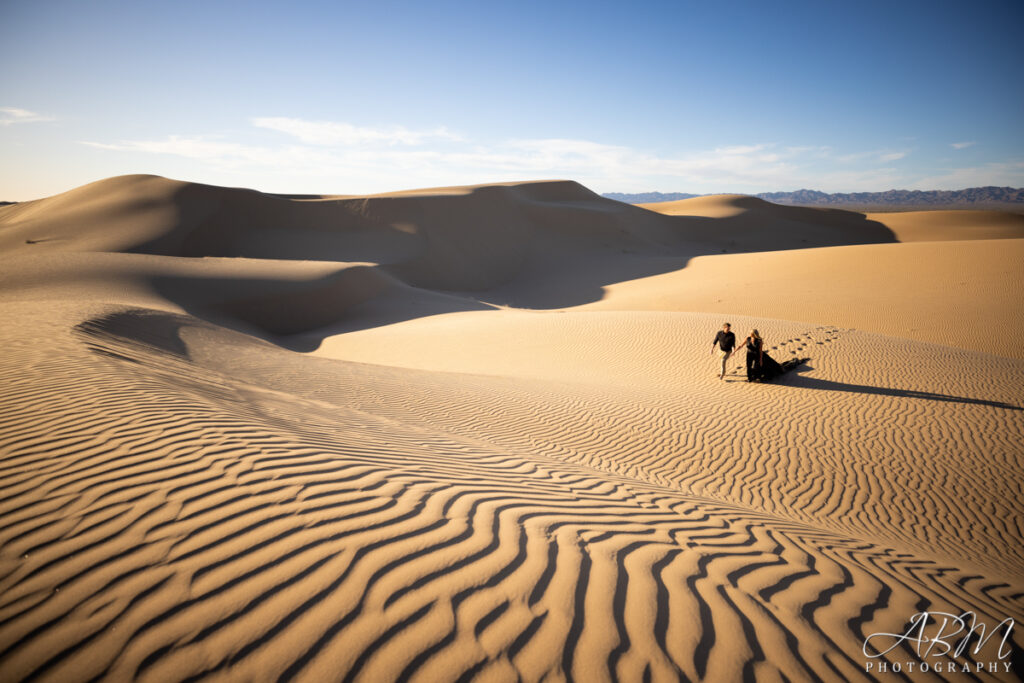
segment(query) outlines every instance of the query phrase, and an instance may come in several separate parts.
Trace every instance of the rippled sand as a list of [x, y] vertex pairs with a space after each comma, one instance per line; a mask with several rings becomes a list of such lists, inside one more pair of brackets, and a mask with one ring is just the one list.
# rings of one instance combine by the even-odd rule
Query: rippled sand
[[[0, 208], [0, 378], [0, 671], [4, 680], [575, 680], [865, 680], [893, 676], [865, 671], [864, 637], [902, 630], [917, 611], [976, 612], [988, 625], [1024, 617], [1024, 350], [1012, 338], [1023, 317], [1022, 233], [978, 236], [943, 219], [930, 240], [926, 213], [908, 245], [882, 215], [778, 207], [731, 196], [677, 203], [667, 215], [603, 200], [572, 183], [555, 182], [304, 200], [134, 176], [111, 179], [46, 200]], [[757, 326], [777, 359], [808, 359], [775, 384], [748, 384], [735, 360], [720, 382], [708, 347], [724, 318], [742, 335]], [[913, 310], [942, 305], [946, 316], [918, 335], [907, 321]], [[1013, 632], [1011, 673], [975, 675], [1015, 681], [1020, 676], [1022, 635]], [[918, 661], [910, 644], [885, 655], [889, 663]], [[996, 640], [960, 663], [995, 661]], [[955, 285], [941, 277], [959, 267]]]

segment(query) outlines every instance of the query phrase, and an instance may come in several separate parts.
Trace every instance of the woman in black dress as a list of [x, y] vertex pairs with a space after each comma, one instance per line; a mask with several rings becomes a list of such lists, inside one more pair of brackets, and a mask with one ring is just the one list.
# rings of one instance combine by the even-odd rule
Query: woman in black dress
[[748, 337], [736, 349], [735, 354], [745, 347], [747, 348], [746, 363], [747, 381], [751, 382], [757, 379], [762, 379], [763, 375], [762, 371], [764, 354], [763, 349], [764, 342], [757, 329], [753, 329]]

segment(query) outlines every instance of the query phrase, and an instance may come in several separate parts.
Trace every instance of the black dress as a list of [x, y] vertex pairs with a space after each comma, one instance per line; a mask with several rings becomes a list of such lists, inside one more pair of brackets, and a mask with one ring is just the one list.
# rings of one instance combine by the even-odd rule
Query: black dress
[[763, 378], [762, 365], [761, 359], [762, 353], [763, 340], [749, 337], [746, 340], [747, 353], [746, 358], [746, 366], [747, 380], [752, 381]]
[[[767, 354], [763, 352], [762, 361], [760, 365], [760, 379], [767, 381], [774, 379], [787, 371], [789, 367], [785, 368]], [[791, 361], [794, 366], [807, 359]], [[787, 367], [791, 362], [787, 361]]]

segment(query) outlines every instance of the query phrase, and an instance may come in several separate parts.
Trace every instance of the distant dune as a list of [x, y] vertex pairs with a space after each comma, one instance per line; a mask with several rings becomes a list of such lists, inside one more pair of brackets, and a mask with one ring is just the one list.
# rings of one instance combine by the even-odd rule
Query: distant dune
[[[274, 195], [142, 175], [102, 180], [54, 197], [0, 207], [0, 374], [0, 679], [7, 680], [501, 681], [890, 680], [876, 665], [922, 663], [911, 643], [869, 660], [864, 640], [877, 633], [903, 633], [917, 612], [974, 612], [991, 629], [1007, 618], [1024, 621], [1024, 348], [1015, 338], [1024, 325], [1024, 223], [1019, 215], [987, 211], [883, 213], [779, 205], [731, 194], [633, 206], [599, 196], [573, 181], [544, 181], [430, 189], [365, 196]], [[774, 384], [747, 383], [738, 357], [719, 380], [709, 344], [725, 319], [741, 339], [756, 326], [774, 358], [805, 361]], [[1020, 680], [1024, 638], [1015, 629], [1000, 660], [997, 637], [975, 652], [926, 660], [957, 666], [924, 678]]]
[[[805, 189], [789, 192], [772, 192], [760, 193], [752, 196], [777, 204], [801, 206], [821, 206], [874, 211], [902, 211], [925, 208], [932, 210], [951, 209], [987, 209], [1024, 213], [1024, 188], [986, 186], [953, 191], [888, 190], [883, 192], [829, 193]], [[602, 195], [608, 198], [627, 203], [639, 204], [682, 200], [700, 196], [686, 193], [664, 193], [656, 192], [634, 193], [612, 193]]]
[[900, 241], [933, 241], [975, 239], [1015, 239], [1024, 235], [1024, 214], [1011, 213], [996, 211], [961, 211], [920, 211], [893, 213], [866, 214], [869, 220], [875, 220], [884, 224], [896, 233]]

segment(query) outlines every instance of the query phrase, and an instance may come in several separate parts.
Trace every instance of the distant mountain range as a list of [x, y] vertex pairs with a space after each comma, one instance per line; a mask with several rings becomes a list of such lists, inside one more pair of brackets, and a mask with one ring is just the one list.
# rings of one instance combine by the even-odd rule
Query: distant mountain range
[[663, 202], [694, 198], [702, 195], [675, 192], [671, 193], [652, 192], [638, 193], [613, 193], [603, 193], [603, 197], [622, 202], [634, 204]]
[[[789, 192], [771, 192], [752, 195], [770, 202], [787, 205], [812, 206], [849, 207], [880, 206], [907, 207], [920, 206], [924, 207], [969, 205], [973, 207], [1014, 204], [1024, 204], [1024, 188], [986, 186], [952, 191], [891, 190], [882, 192], [828, 193], [805, 189]], [[648, 203], [680, 200], [701, 196], [687, 193], [671, 193], [647, 192], [643, 193], [605, 193], [604, 197], [628, 203]]]

